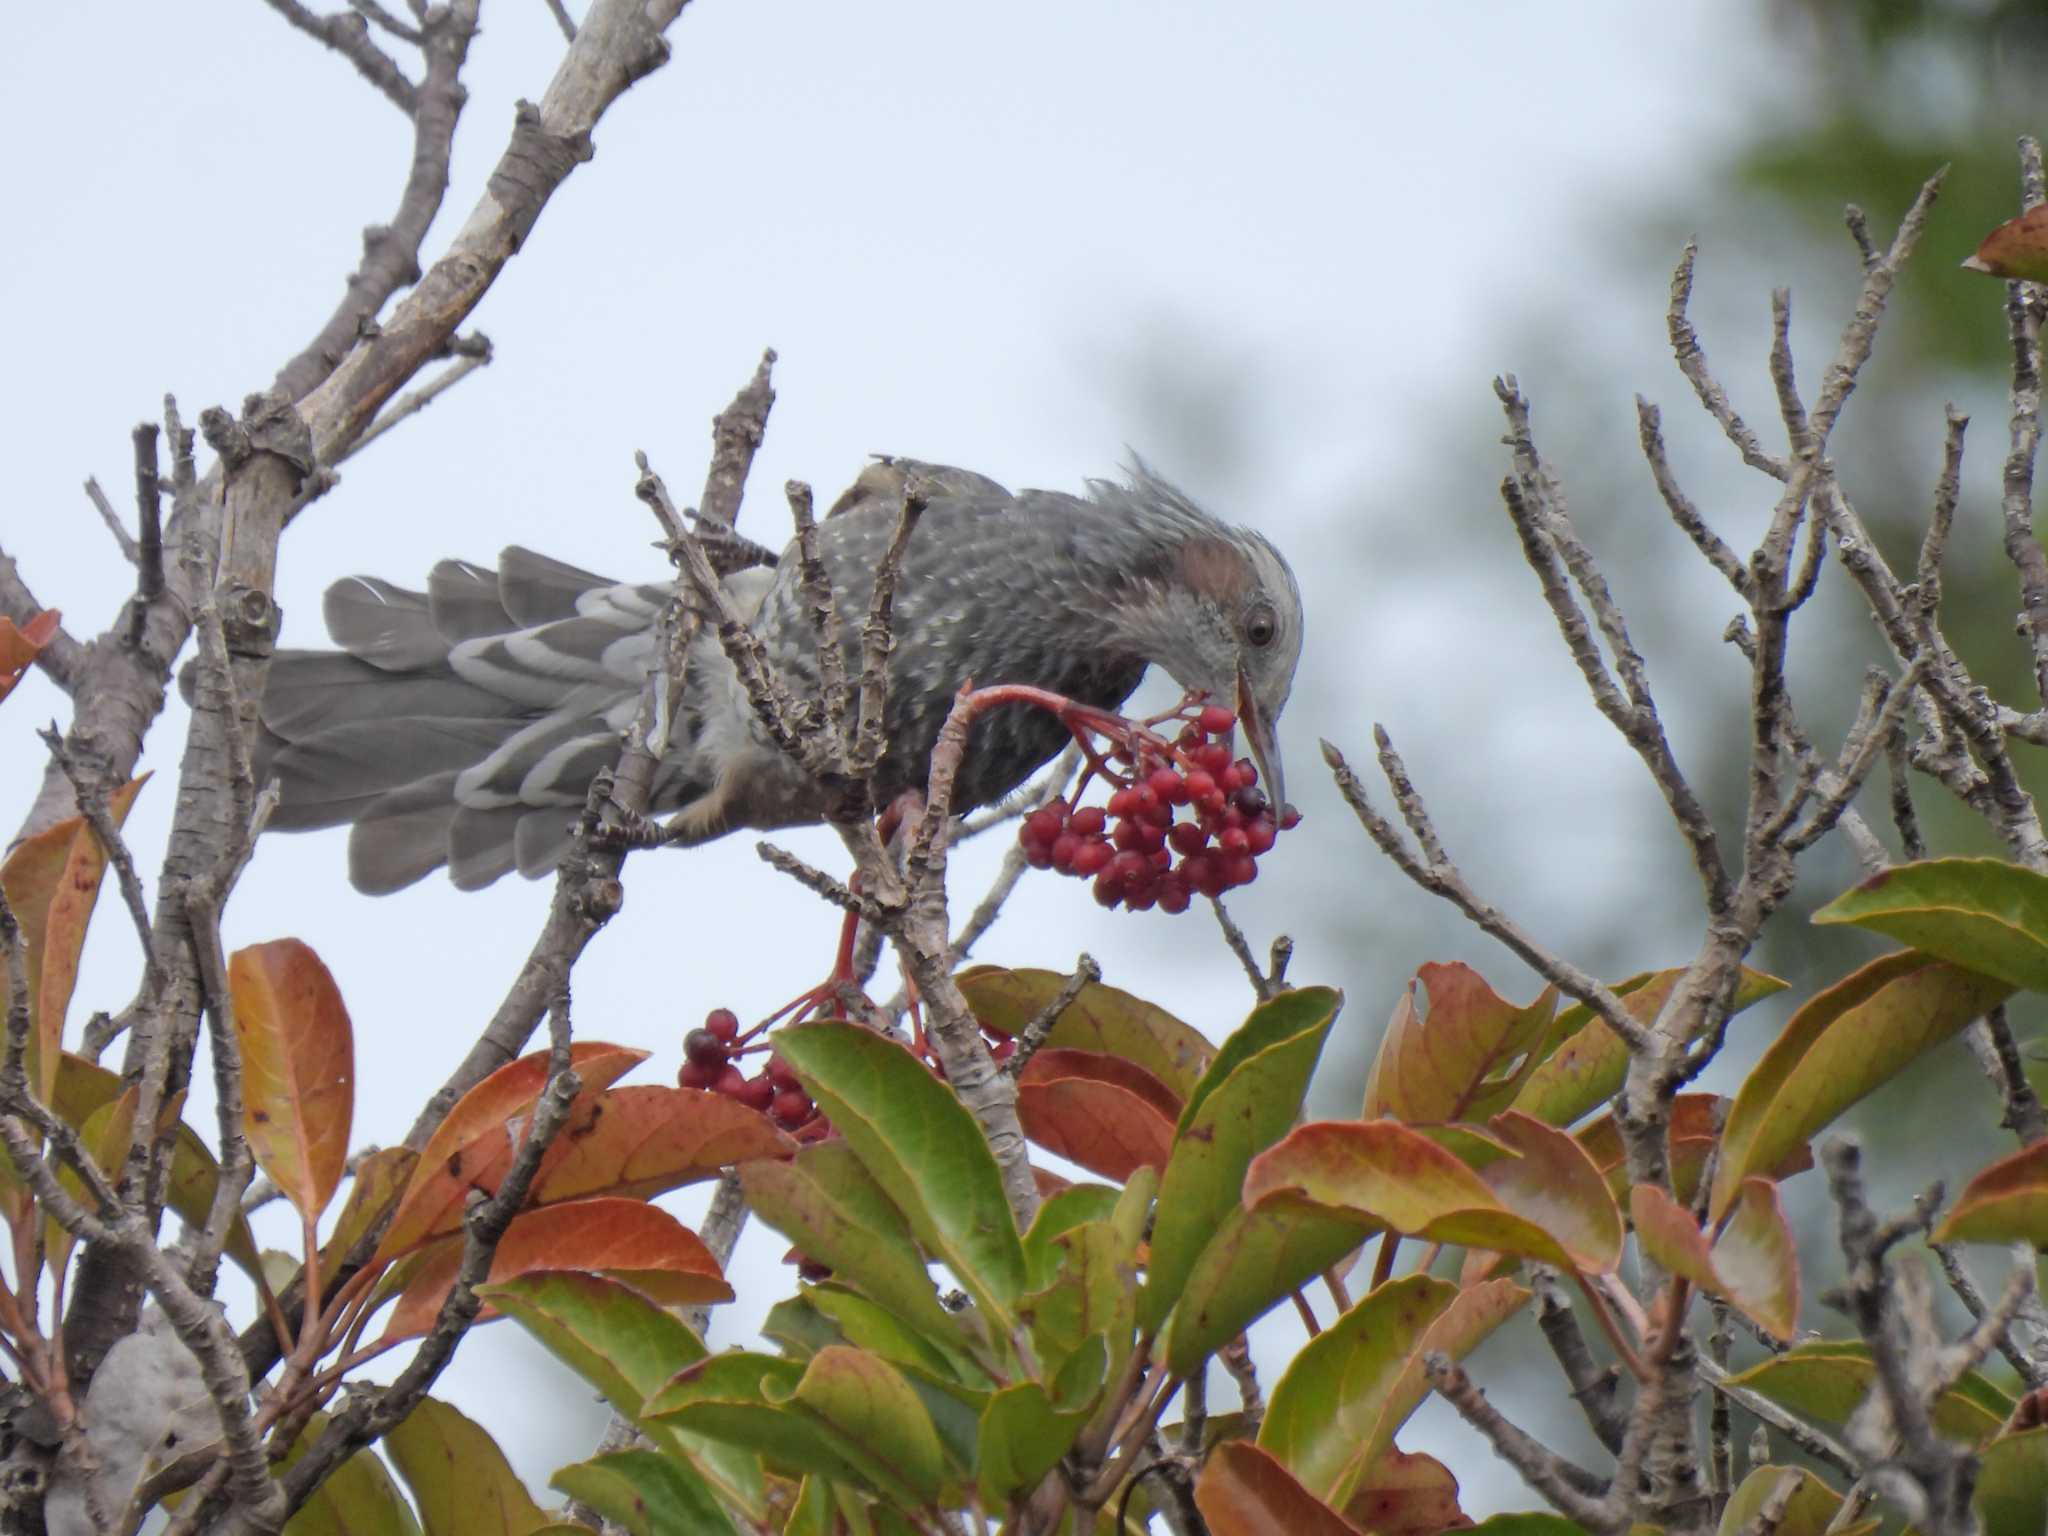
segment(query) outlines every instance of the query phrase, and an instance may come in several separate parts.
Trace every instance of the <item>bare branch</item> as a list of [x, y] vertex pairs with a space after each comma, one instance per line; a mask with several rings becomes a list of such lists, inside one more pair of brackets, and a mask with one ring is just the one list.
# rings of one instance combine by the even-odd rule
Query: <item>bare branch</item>
[[294, 27], [345, 57], [363, 77], [409, 117], [416, 112], [417, 90], [395, 62], [372, 41], [364, 17], [351, 11], [321, 17], [297, 0], [265, 0], [269, 6]]
[[[1627, 1011], [1619, 998], [1598, 980], [1544, 949], [1507, 917], [1475, 896], [1454, 864], [1420, 859], [1410, 852], [1396, 830], [1371, 805], [1358, 778], [1335, 746], [1325, 740], [1321, 746], [1339, 789], [1374, 842], [1414, 883], [1456, 906], [1473, 923], [1497, 939], [1561, 991], [1588, 1006], [1634, 1050], [1647, 1049], [1651, 1036]], [[1391, 754], [1390, 742], [1382, 751]]]
[[140, 553], [136, 539], [129, 533], [95, 477], [89, 476], [84, 483], [85, 493], [116, 543], [124, 560], [131, 565], [139, 565]]
[[1790, 472], [1784, 461], [1766, 451], [1752, 429], [1744, 422], [1709, 369], [1699, 339], [1687, 315], [1698, 248], [1696, 241], [1687, 241], [1670, 284], [1670, 302], [1667, 314], [1667, 330], [1677, 363], [1705, 407], [1749, 466], [1782, 481]]

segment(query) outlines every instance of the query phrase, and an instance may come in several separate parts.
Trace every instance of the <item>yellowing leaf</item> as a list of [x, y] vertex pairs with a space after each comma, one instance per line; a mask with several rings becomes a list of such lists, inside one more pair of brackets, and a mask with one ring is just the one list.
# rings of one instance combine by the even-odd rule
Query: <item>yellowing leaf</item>
[[1271, 1536], [1284, 1531], [1289, 1536], [1364, 1536], [1360, 1530], [1302, 1486], [1276, 1456], [1245, 1440], [1226, 1440], [1212, 1450], [1197, 1481], [1194, 1494], [1197, 1507], [1214, 1536]]
[[1729, 1208], [1746, 1177], [1768, 1171], [1849, 1107], [2009, 995], [2013, 986], [1912, 951], [1881, 957], [1810, 1000], [1797, 1010], [1738, 1091], [1727, 1119], [1709, 1214], [1716, 1221]]
[[[1558, 998], [1551, 987], [1531, 1004], [1519, 1007], [1497, 996], [1475, 970], [1463, 964], [1425, 964], [1398, 1002], [1374, 1060], [1364, 1095], [1363, 1118], [1391, 1117], [1412, 1123], [1484, 1119], [1508, 1106], [1538, 1063], [1537, 1047], [1551, 1025]], [[1418, 991], [1427, 996], [1427, 1010], [1418, 1007]]]
[[1933, 1241], [2029, 1242], [2040, 1248], [2048, 1248], [2048, 1142], [2038, 1142], [1989, 1165], [1972, 1178], [1933, 1234]]
[[1813, 914], [1814, 923], [1850, 924], [1881, 933], [1926, 954], [2029, 990], [2048, 990], [2048, 876], [1999, 859], [1950, 858], [1894, 866], [1860, 883]]

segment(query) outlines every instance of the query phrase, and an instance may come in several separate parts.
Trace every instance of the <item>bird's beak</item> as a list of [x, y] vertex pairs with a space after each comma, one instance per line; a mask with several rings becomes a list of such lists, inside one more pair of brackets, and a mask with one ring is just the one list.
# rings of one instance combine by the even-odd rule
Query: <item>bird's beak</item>
[[1259, 709], [1256, 696], [1241, 665], [1236, 676], [1236, 711], [1252, 757], [1259, 770], [1263, 786], [1277, 816], [1287, 804], [1280, 755], [1272, 723]]

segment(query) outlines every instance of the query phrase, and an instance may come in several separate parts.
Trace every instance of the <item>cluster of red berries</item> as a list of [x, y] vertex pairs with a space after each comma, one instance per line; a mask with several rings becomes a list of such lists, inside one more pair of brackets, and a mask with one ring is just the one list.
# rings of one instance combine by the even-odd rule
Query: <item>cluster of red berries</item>
[[831, 1128], [786, 1062], [771, 1051], [758, 1075], [749, 1078], [735, 1059], [743, 1048], [738, 1017], [728, 1008], [715, 1008], [707, 1014], [704, 1025], [687, 1033], [683, 1041], [685, 1061], [676, 1078], [680, 1087], [716, 1092], [768, 1116], [776, 1125], [806, 1142], [821, 1139]]
[[[1230, 741], [1237, 720], [1231, 711], [1212, 704], [1184, 717], [1180, 734], [1170, 743], [1148, 731], [1133, 731], [1130, 745], [1111, 754], [1132, 766], [1128, 777], [1103, 766], [1100, 771], [1118, 785], [1102, 808], [1056, 800], [1025, 817], [1018, 836], [1030, 865], [1092, 880], [1095, 899], [1104, 907], [1183, 913], [1196, 895], [1213, 897], [1256, 878], [1258, 858], [1271, 848], [1278, 833], [1300, 819], [1291, 806], [1275, 808], [1259, 785], [1257, 767], [1248, 759], [1232, 760]], [[1177, 819], [1183, 807], [1191, 818]]]

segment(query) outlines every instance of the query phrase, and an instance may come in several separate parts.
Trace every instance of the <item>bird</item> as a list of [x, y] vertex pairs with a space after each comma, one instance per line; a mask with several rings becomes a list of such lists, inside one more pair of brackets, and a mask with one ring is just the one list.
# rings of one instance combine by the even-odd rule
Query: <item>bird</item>
[[[435, 564], [421, 593], [369, 575], [345, 578], [326, 589], [323, 618], [337, 650], [279, 649], [266, 676], [255, 754], [259, 782], [275, 777], [280, 793], [267, 830], [300, 831], [349, 825], [348, 878], [365, 894], [399, 891], [444, 865], [457, 888], [480, 889], [514, 870], [535, 879], [557, 867], [595, 775], [612, 764], [663, 646], [658, 631], [674, 582], [618, 582], [517, 546], [491, 567], [454, 558]], [[877, 808], [923, 783], [937, 734], [961, 685], [1028, 684], [1106, 711], [1119, 708], [1154, 665], [1187, 689], [1233, 709], [1275, 805], [1285, 796], [1275, 725], [1289, 696], [1304, 637], [1300, 589], [1290, 565], [1265, 535], [1217, 519], [1135, 457], [1120, 478], [1088, 480], [1084, 494], [1006, 488], [970, 470], [880, 456], [816, 527], [849, 671], [855, 672], [875, 570], [894, 536], [906, 482], [926, 498], [896, 585], [882, 757], [870, 781]], [[741, 828], [769, 830], [823, 820], [829, 807], [824, 788], [775, 745], [709, 624], [690, 643], [680, 698], [652, 784], [650, 811], [673, 816], [672, 841], [699, 844]], [[814, 699], [820, 691], [816, 620], [804, 607], [794, 542], [777, 561], [726, 575], [724, 589], [792, 693]], [[1002, 800], [1060, 752], [1070, 733], [1050, 711], [1006, 702], [976, 720], [955, 785], [955, 813]]]

